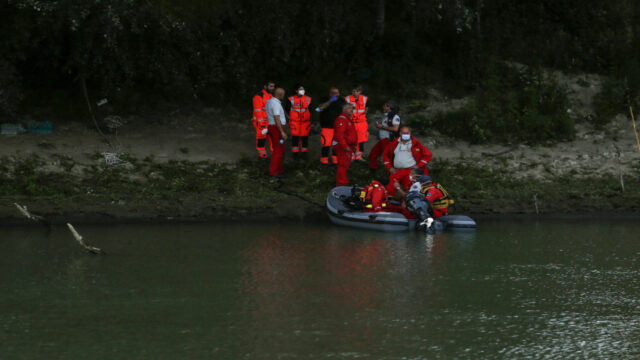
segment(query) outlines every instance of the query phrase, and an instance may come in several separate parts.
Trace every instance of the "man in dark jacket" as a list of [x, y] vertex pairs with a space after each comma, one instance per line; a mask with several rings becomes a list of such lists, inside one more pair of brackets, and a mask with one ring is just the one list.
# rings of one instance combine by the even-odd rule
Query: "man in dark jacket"
[[[345, 99], [340, 96], [339, 88], [331, 86], [328, 98], [323, 99], [323, 102], [315, 110], [320, 112], [321, 136], [321, 151], [320, 162], [325, 165], [329, 164], [329, 157], [334, 135], [334, 125], [336, 118], [342, 113], [342, 107], [345, 103]], [[331, 158], [331, 163], [337, 164], [337, 158], [335, 152]]]

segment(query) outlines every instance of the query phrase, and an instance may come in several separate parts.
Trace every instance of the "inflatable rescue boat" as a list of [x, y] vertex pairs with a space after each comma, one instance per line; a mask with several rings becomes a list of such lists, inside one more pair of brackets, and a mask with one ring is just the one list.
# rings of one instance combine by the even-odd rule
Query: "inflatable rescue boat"
[[[395, 212], [365, 212], [360, 209], [353, 203], [354, 195], [359, 189], [348, 186], [339, 186], [332, 189], [327, 196], [326, 205], [327, 214], [333, 223], [340, 225], [379, 231], [411, 231], [418, 230], [423, 220], [419, 218], [413, 219], [408, 219], [402, 214]], [[467, 216], [463, 215], [446, 215], [435, 220], [431, 226], [430, 231], [457, 230], [476, 230], [476, 224], [474, 220]]]

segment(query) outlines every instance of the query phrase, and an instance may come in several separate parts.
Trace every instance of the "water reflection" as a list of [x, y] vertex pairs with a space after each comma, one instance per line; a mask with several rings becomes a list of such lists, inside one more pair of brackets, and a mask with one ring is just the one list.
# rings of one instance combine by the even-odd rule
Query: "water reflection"
[[[505, 221], [484, 225], [478, 233], [442, 233], [429, 236], [419, 233], [389, 234], [303, 224], [241, 226], [227, 225], [180, 225], [83, 228], [83, 235], [110, 251], [107, 257], [92, 257], [82, 253], [64, 228], [48, 237], [37, 231], [2, 232], [0, 244], [0, 358], [37, 358], [44, 352], [56, 358], [75, 358], [87, 353], [106, 358], [128, 353], [132, 358], [469, 358], [633, 358], [639, 347], [640, 297], [638, 223], [547, 222], [543, 223]], [[109, 343], [94, 342], [100, 336]]]
[[402, 316], [426, 305], [430, 311], [437, 312], [449, 304], [441, 299], [454, 296], [442, 280], [450, 276], [446, 273], [456, 268], [450, 264], [473, 248], [474, 233], [456, 234], [445, 233], [426, 236], [422, 233], [389, 234], [336, 228], [325, 231], [313, 231], [294, 236], [285, 232], [274, 232], [266, 237], [252, 239], [241, 252], [242, 275], [239, 280], [243, 313], [250, 317], [246, 322], [252, 326], [245, 331], [258, 339], [249, 353], [273, 352], [275, 338], [281, 348], [296, 348], [296, 337], [312, 334], [321, 339], [338, 336], [356, 343], [348, 347], [361, 355], [367, 354], [366, 350], [388, 336], [391, 323], [380, 326], [390, 314]]

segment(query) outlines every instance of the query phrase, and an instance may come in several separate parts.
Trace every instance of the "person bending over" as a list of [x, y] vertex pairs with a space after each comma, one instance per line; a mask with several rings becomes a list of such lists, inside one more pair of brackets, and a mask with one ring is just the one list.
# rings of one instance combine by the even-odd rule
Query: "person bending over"
[[[431, 217], [435, 219], [439, 218], [448, 214], [449, 206], [455, 202], [450, 197], [448, 193], [443, 186], [433, 181], [431, 177], [426, 175], [418, 176], [416, 183], [411, 187], [415, 190], [420, 192], [428, 202], [428, 210]], [[400, 188], [398, 192], [404, 199], [408, 193]], [[400, 183], [396, 180], [395, 185], [399, 187]]]

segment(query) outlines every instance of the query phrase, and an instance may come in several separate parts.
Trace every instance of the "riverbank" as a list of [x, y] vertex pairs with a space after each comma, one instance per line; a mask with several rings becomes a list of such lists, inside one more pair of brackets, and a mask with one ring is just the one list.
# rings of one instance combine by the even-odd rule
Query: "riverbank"
[[[73, 151], [65, 151], [66, 141], [78, 138], [80, 142], [109, 149], [105, 142], [91, 143], [91, 137], [96, 135], [78, 125], [75, 131], [86, 131], [86, 137], [70, 134], [22, 138], [35, 143], [34, 151], [23, 151], [30, 146], [18, 147], [13, 155], [3, 156], [0, 168], [0, 222], [23, 222], [22, 216], [12, 203], [19, 203], [55, 223], [72, 222], [160, 222], [181, 221], [311, 219], [323, 218], [324, 199], [334, 184], [335, 167], [319, 165], [314, 150], [306, 160], [294, 160], [289, 153], [284, 167], [288, 178], [281, 184], [272, 182], [267, 175], [268, 162], [240, 152], [232, 154], [225, 163], [214, 153], [204, 160], [206, 150], [197, 150], [200, 143], [187, 141], [190, 147], [182, 150], [179, 141], [186, 137], [173, 134], [173, 142], [166, 139], [156, 144], [175, 149], [176, 155], [155, 157], [148, 155], [142, 159], [136, 151], [119, 153], [117, 161], [108, 163], [104, 155], [86, 146], [75, 147]], [[457, 201], [452, 213], [476, 214], [640, 214], [640, 162], [632, 158], [633, 153], [596, 155], [579, 146], [580, 140], [571, 143], [535, 148], [526, 147], [472, 146], [449, 140], [423, 138], [435, 154], [430, 166], [430, 173], [446, 187]], [[350, 178], [354, 184], [367, 184], [372, 178], [366, 162], [355, 162], [350, 169]], [[140, 150], [145, 146], [135, 147], [126, 136], [118, 136], [121, 146]], [[170, 134], [169, 124], [153, 128]], [[231, 148], [236, 143], [226, 140], [217, 143]], [[385, 177], [385, 170], [379, 169], [376, 177]], [[606, 156], [627, 159], [614, 162]], [[138, 134], [150, 142], [153, 134], [145, 136]], [[243, 151], [252, 152], [245, 143]], [[13, 136], [12, 141], [23, 139]]]
[[[121, 116], [122, 124], [113, 133], [100, 134], [92, 124], [66, 121], [54, 122], [54, 134], [28, 134], [0, 137], [0, 220], [6, 222], [22, 221], [22, 216], [12, 203], [19, 203], [54, 222], [97, 222], [180, 221], [308, 219], [324, 218], [323, 207], [326, 195], [335, 184], [335, 167], [319, 165], [319, 129], [312, 128], [308, 158], [296, 160], [287, 152], [285, 166], [287, 179], [281, 184], [271, 182], [267, 174], [268, 162], [257, 158], [253, 144], [251, 125], [240, 114], [216, 109], [206, 109], [194, 114], [173, 113], [156, 117]], [[430, 167], [430, 174], [446, 187], [456, 201], [452, 213], [479, 214], [640, 214], [640, 161], [630, 120], [620, 114], [606, 129], [596, 129], [578, 120], [575, 140], [541, 146], [511, 145], [473, 145], [443, 136], [433, 131], [418, 137], [434, 154]], [[374, 174], [369, 173], [367, 162], [355, 162], [348, 171], [352, 183], [363, 185], [375, 178], [388, 176], [382, 167]], [[435, 98], [439, 103], [424, 105], [428, 109], [453, 109], [460, 100]], [[588, 105], [577, 103], [589, 97], [580, 93], [573, 102], [576, 109], [586, 109]], [[371, 136], [366, 149], [371, 149], [376, 140]], [[380, 113], [371, 113], [370, 120], [378, 118]]]

